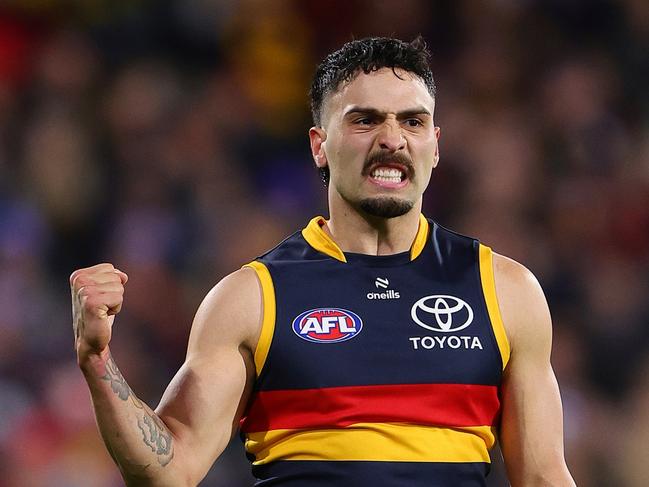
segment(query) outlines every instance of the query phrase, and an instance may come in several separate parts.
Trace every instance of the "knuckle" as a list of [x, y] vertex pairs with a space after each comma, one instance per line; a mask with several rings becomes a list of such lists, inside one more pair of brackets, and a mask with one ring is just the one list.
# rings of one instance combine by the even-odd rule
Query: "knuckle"
[[78, 270], [77, 269], [70, 277], [70, 283], [73, 288], [76, 288], [80, 277], [82, 275], [82, 271]]
[[72, 285], [74, 289], [78, 290], [92, 283], [92, 281], [88, 274], [86, 273], [80, 272], [74, 279]]
[[115, 267], [109, 263], [101, 263], [91, 267], [77, 269], [72, 272], [69, 278], [70, 286], [79, 288], [83, 283], [87, 283], [89, 278], [92, 283], [95, 283], [93, 276], [104, 273], [110, 272], [111, 274], [115, 272]]
[[81, 286], [77, 291], [78, 296], [82, 299], [86, 300], [90, 298], [94, 295], [92, 288], [88, 286]]
[[73, 287], [79, 290], [89, 285], [90, 283], [90, 279], [83, 275], [81, 275], [76, 278], [74, 282]]

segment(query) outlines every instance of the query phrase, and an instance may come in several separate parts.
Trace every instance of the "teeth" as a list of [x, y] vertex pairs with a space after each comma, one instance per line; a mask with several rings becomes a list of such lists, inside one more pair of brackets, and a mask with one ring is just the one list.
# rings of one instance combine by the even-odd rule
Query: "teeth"
[[371, 176], [375, 179], [379, 181], [386, 182], [399, 182], [402, 180], [403, 174], [401, 171], [395, 168], [377, 168], [372, 172]]

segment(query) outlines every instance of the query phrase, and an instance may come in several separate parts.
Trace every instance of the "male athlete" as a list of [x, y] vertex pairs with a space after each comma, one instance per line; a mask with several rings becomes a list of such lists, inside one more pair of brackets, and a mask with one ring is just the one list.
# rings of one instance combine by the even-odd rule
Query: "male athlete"
[[562, 441], [562, 412], [556, 380], [550, 365], [551, 325], [545, 298], [534, 276], [521, 265], [497, 254], [475, 240], [447, 230], [421, 215], [422, 195], [439, 160], [439, 128], [434, 125], [435, 89], [426, 48], [420, 38], [409, 44], [395, 39], [377, 38], [352, 41], [327, 57], [317, 69], [311, 92], [314, 126], [308, 131], [313, 157], [328, 187], [329, 219], [318, 217], [268, 253], [225, 278], [209, 292], [195, 316], [185, 362], [169, 386], [155, 412], [137, 398], [121, 374], [109, 350], [113, 320], [121, 308], [127, 276], [109, 263], [75, 271], [70, 277], [78, 362], [88, 383], [101, 435], [128, 485], [196, 486], [240, 427], [259, 485], [357, 487], [484, 486], [489, 464], [489, 450], [499, 438], [512, 486], [575, 486], [564, 461]]

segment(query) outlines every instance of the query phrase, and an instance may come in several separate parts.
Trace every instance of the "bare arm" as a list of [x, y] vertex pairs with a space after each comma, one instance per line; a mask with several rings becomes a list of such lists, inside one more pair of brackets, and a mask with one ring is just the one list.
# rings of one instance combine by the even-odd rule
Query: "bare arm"
[[494, 270], [497, 294], [503, 320], [511, 346], [511, 358], [505, 370], [503, 388], [503, 413], [501, 422], [500, 441], [510, 481], [513, 487], [571, 487], [575, 484], [565, 464], [563, 442], [563, 416], [558, 386], [550, 362], [552, 334], [550, 313], [541, 288], [534, 276], [520, 264], [499, 255], [494, 255]]
[[124, 379], [110, 353], [109, 346], [114, 316], [120, 310], [126, 276], [109, 264], [75, 271], [70, 278], [72, 290], [76, 349], [79, 365], [88, 383], [99, 428], [108, 450], [120, 469], [127, 485], [178, 486], [194, 486], [202, 479], [230, 439], [246, 402], [254, 375], [252, 356], [261, 318], [260, 290], [254, 272], [249, 269], [240, 270], [227, 277], [208, 294], [198, 311], [193, 324], [186, 360], [166, 390], [161, 402], [155, 412], [136, 397]]

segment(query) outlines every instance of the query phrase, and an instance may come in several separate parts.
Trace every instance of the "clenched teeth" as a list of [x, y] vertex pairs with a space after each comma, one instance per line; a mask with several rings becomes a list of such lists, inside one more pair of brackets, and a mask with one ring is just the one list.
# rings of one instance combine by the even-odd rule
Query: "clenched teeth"
[[373, 170], [371, 174], [371, 177], [379, 181], [388, 182], [401, 182], [403, 178], [403, 173], [399, 169], [393, 168], [382, 168], [380, 167]]

